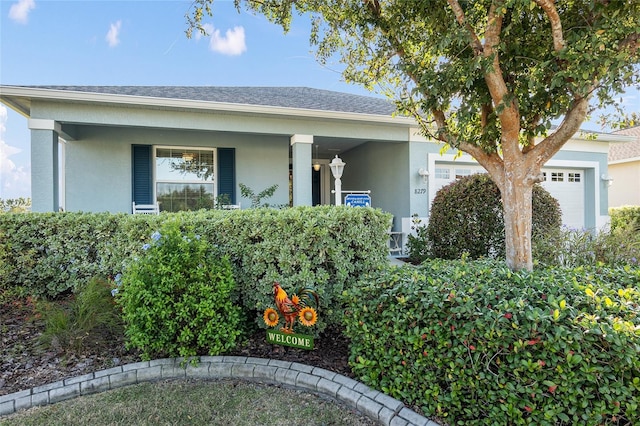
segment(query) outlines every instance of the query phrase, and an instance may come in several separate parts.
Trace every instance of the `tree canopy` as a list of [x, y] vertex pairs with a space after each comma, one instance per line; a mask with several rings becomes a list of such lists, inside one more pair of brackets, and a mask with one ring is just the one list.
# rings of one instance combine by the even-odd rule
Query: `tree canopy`
[[[354, 1], [333, 0], [235, 0], [236, 6], [261, 14], [288, 30], [294, 14], [311, 14], [313, 24], [310, 43], [316, 47], [319, 61], [325, 62], [337, 56], [344, 65], [343, 75], [346, 81], [381, 90], [396, 102], [400, 112], [414, 116], [424, 134], [471, 155], [487, 170], [500, 189], [505, 203], [505, 221], [513, 225], [507, 228], [507, 261], [513, 269], [531, 268], [531, 187], [542, 179], [540, 169], [579, 129], [581, 124], [594, 108], [616, 104], [616, 98], [625, 88], [639, 83], [640, 2], [636, 0], [371, 0]], [[212, 0], [197, 0], [189, 16], [189, 36], [193, 29], [204, 31], [201, 24], [205, 13], [211, 13]], [[561, 123], [552, 130], [552, 121]]]

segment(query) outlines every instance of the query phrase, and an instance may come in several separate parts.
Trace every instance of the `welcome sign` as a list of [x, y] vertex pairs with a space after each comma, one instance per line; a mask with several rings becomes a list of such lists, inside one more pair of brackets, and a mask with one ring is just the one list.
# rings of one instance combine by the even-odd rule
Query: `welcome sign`
[[266, 336], [268, 344], [269, 343], [309, 350], [314, 348], [313, 337], [308, 335], [296, 334], [293, 329], [296, 320], [306, 327], [310, 327], [316, 324], [317, 320], [317, 312], [313, 305], [317, 308], [319, 302], [319, 298], [316, 292], [308, 288], [301, 289], [290, 297], [277, 281], [273, 283], [273, 295], [276, 308], [270, 307], [265, 310], [263, 316], [263, 320], [268, 327], [275, 327], [279, 325], [281, 316], [284, 320], [284, 325], [278, 331], [274, 330], [267, 330]]
[[297, 348], [310, 350], [314, 348], [314, 343], [313, 336], [297, 334], [288, 334], [280, 331], [272, 330], [267, 330], [266, 334], [268, 343], [276, 344], [281, 345]]

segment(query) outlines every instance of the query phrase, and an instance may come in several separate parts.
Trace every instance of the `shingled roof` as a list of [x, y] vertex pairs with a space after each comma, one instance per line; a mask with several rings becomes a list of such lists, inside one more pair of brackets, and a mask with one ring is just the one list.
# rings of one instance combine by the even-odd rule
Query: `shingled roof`
[[635, 136], [636, 140], [630, 142], [611, 144], [609, 152], [609, 161], [618, 161], [627, 159], [640, 157], [640, 126], [638, 126], [614, 132], [616, 134], [630, 136]]
[[383, 115], [391, 115], [395, 110], [395, 106], [388, 100], [381, 98], [357, 95], [305, 87], [231, 87], [209, 86], [21, 86], [24, 87], [90, 93], [121, 95], [143, 97], [190, 100], [251, 105], [280, 107], [313, 110]]

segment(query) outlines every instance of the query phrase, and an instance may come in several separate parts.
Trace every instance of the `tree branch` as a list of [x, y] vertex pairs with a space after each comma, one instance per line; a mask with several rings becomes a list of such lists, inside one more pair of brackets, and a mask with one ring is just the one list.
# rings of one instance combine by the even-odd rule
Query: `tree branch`
[[481, 55], [483, 47], [481, 42], [474, 30], [466, 21], [464, 12], [462, 8], [457, 0], [448, 0], [448, 3], [452, 10], [458, 23], [468, 31], [472, 39], [471, 45], [476, 55]]
[[553, 42], [554, 46], [554, 50], [557, 52], [561, 50], [565, 47], [565, 42], [563, 36], [563, 32], [561, 20], [556, 8], [553, 0], [534, 0], [537, 5], [541, 7], [547, 16], [549, 20], [551, 25]]
[[536, 167], [540, 167], [556, 154], [564, 144], [568, 140], [579, 130], [588, 112], [589, 104], [587, 97], [576, 98], [572, 107], [565, 116], [562, 122], [555, 132], [548, 136], [540, 143], [527, 152], [525, 156], [529, 157], [529, 162], [533, 161]]
[[484, 57], [492, 59], [493, 65], [492, 69], [485, 74], [484, 78], [493, 101], [495, 109], [501, 112], [496, 112], [502, 128], [502, 132], [501, 145], [504, 153], [510, 158], [516, 158], [520, 153], [518, 137], [520, 132], [520, 116], [515, 98], [506, 102], [509, 91], [505, 82], [500, 65], [500, 57], [497, 49], [501, 41], [500, 37], [503, 19], [500, 13], [503, 4], [503, 0], [497, 0], [491, 3], [487, 19], [488, 19], [483, 52]]

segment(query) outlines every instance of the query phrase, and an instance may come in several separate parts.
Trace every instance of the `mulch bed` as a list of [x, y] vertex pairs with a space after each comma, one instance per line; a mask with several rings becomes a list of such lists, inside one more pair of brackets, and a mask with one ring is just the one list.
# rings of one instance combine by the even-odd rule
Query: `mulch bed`
[[[13, 302], [0, 306], [0, 396], [68, 378], [142, 360], [137, 352], [125, 350], [123, 337], [88, 336], [83, 341], [80, 349], [66, 350], [55, 345], [44, 345], [38, 340], [44, 329], [44, 324], [31, 300]], [[337, 331], [328, 331], [315, 341], [315, 347], [312, 351], [269, 344], [266, 340], [265, 331], [261, 330], [254, 333], [233, 351], [224, 355], [235, 355], [268, 358], [301, 363], [326, 369], [350, 377], [354, 377], [348, 365], [348, 340]]]

